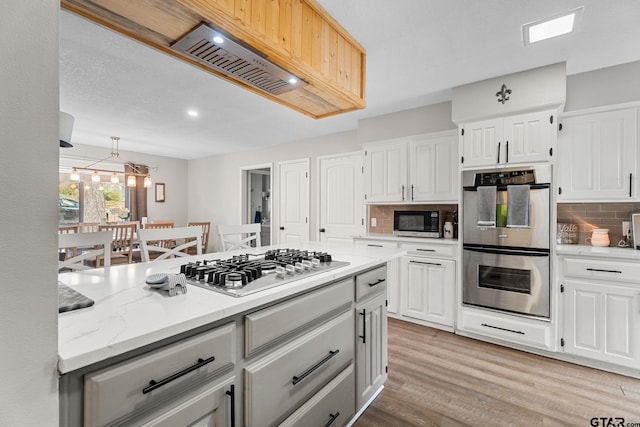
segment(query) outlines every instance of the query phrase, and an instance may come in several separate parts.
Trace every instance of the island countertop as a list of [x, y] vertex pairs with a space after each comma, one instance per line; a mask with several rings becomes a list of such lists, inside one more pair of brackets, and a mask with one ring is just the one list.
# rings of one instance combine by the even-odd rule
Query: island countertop
[[[167, 292], [155, 290], [145, 284], [146, 277], [155, 273], [178, 273], [180, 265], [200, 259], [227, 258], [240, 252], [229, 252], [135, 264], [124, 265], [60, 274], [59, 281], [95, 301], [93, 306], [59, 314], [58, 323], [58, 369], [62, 374], [81, 368], [217, 321], [357, 273], [406, 254], [405, 250], [393, 248], [382, 248], [345, 244], [327, 246], [319, 243], [308, 243], [299, 249], [331, 252], [334, 260], [349, 262], [349, 265], [241, 297], [235, 297], [189, 285], [187, 294], [169, 297]], [[261, 253], [268, 249], [286, 247], [281, 245], [243, 250], [242, 253]]]

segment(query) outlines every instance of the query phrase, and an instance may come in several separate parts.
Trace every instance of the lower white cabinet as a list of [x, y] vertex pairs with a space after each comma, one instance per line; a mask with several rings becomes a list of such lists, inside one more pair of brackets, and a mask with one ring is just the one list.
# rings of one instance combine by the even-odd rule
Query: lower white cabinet
[[357, 368], [356, 377], [356, 404], [358, 408], [362, 407], [386, 381], [387, 375], [387, 330], [386, 293], [382, 287], [380, 292], [356, 306], [356, 364]]
[[[386, 280], [387, 286], [387, 297], [388, 301], [387, 312], [393, 314], [399, 314], [400, 310], [400, 269], [401, 259], [397, 258], [387, 262], [387, 276]], [[387, 240], [361, 239], [355, 238], [355, 243], [359, 245], [370, 247], [388, 247], [397, 248], [399, 243]]]
[[565, 279], [562, 285], [563, 312], [564, 318], [563, 338], [564, 350], [567, 353], [605, 362], [637, 369], [640, 364], [640, 286], [633, 287], [615, 284], [591, 283], [584, 281]]
[[455, 261], [442, 259], [413, 256], [406, 256], [402, 258], [403, 285], [401, 315], [450, 327], [454, 327], [455, 309], [455, 286], [456, 280]]

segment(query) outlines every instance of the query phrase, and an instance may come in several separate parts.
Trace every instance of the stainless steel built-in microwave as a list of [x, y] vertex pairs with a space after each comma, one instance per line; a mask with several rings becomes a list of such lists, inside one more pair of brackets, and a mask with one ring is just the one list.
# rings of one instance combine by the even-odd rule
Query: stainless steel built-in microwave
[[419, 237], [440, 238], [440, 225], [441, 217], [440, 212], [436, 210], [430, 211], [394, 211], [394, 235], [400, 236]]

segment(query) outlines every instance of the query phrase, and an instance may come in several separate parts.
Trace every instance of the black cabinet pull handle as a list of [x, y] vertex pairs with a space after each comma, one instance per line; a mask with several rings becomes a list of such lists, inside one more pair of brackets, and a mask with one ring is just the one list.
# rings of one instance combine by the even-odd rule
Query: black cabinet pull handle
[[402, 196], [402, 201], [406, 200], [405, 199], [405, 185], [403, 185], [401, 186]]
[[632, 187], [633, 175], [634, 174], [630, 173], [629, 178], [629, 197], [632, 197]]
[[320, 227], [319, 232], [324, 233], [326, 231], [325, 228], [321, 228]]
[[333, 351], [329, 351], [329, 354], [313, 366], [300, 375], [292, 377], [292, 384], [295, 385], [297, 384], [324, 364], [334, 357], [339, 353], [339, 348]]
[[340, 414], [340, 412], [336, 412], [335, 414], [328, 414], [330, 415], [330, 419], [324, 426], [324, 427], [328, 427], [332, 425], [339, 416]]
[[510, 332], [518, 334], [525, 335], [525, 333], [521, 331], [509, 329], [491, 325], [484, 323], [482, 323], [481, 326], [482, 326], [499, 330]]
[[497, 157], [497, 163], [500, 163], [500, 154], [501, 144], [502, 143], [498, 142], [498, 147], [497, 152], [498, 150]]
[[145, 387], [142, 391], [143, 394], [146, 394], [175, 380], [193, 371], [198, 369], [203, 366], [214, 361], [215, 357], [213, 356], [207, 359], [198, 358], [197, 363], [177, 373], [163, 379], [159, 381], [152, 380], [149, 382], [149, 386]]
[[443, 264], [437, 263], [428, 262], [418, 261], [410, 260], [410, 263], [424, 264], [429, 265], [440, 266]]
[[413, 202], [414, 198], [414, 185], [411, 185], [411, 199]]
[[284, 226], [280, 226], [279, 229], [281, 230], [285, 230], [285, 227]]
[[590, 268], [586, 268], [587, 271], [602, 272], [611, 273], [615, 273], [622, 274], [622, 271], [614, 270], [598, 269]]
[[374, 247], [383, 247], [383, 245], [372, 244], [368, 244], [367, 246]]
[[507, 139], [506, 144], [506, 163], [510, 162], [509, 161], [509, 142]]
[[230, 415], [231, 427], [235, 427], [235, 386], [231, 385], [229, 390], [224, 393], [227, 393], [225, 394], [230, 396], [230, 403], [231, 411]]
[[363, 316], [363, 335], [361, 335], [358, 337], [362, 339], [362, 343], [365, 344], [366, 342], [366, 309], [363, 309], [361, 313], [358, 314], [362, 316]]
[[425, 249], [417, 248], [416, 251], [429, 252], [434, 252], [437, 250], [433, 249]]
[[386, 279], [382, 278], [379, 279], [375, 282], [371, 283], [368, 283], [369, 287], [372, 287], [378, 285], [380, 283], [385, 282]]

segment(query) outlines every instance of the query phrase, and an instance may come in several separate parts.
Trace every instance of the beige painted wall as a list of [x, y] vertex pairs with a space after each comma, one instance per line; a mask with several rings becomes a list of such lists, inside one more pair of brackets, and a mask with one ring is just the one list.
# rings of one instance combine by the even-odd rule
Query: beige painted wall
[[59, 57], [58, 34], [59, 0], [24, 1], [20, 0], [4, 0], [0, 9], [0, 95], [0, 144], [2, 151], [0, 158], [0, 234], [2, 238], [0, 249], [0, 268], [2, 280], [2, 297], [0, 301], [0, 364], [3, 370], [0, 385], [0, 426], [58, 426], [57, 365], [57, 203], [59, 100]]

